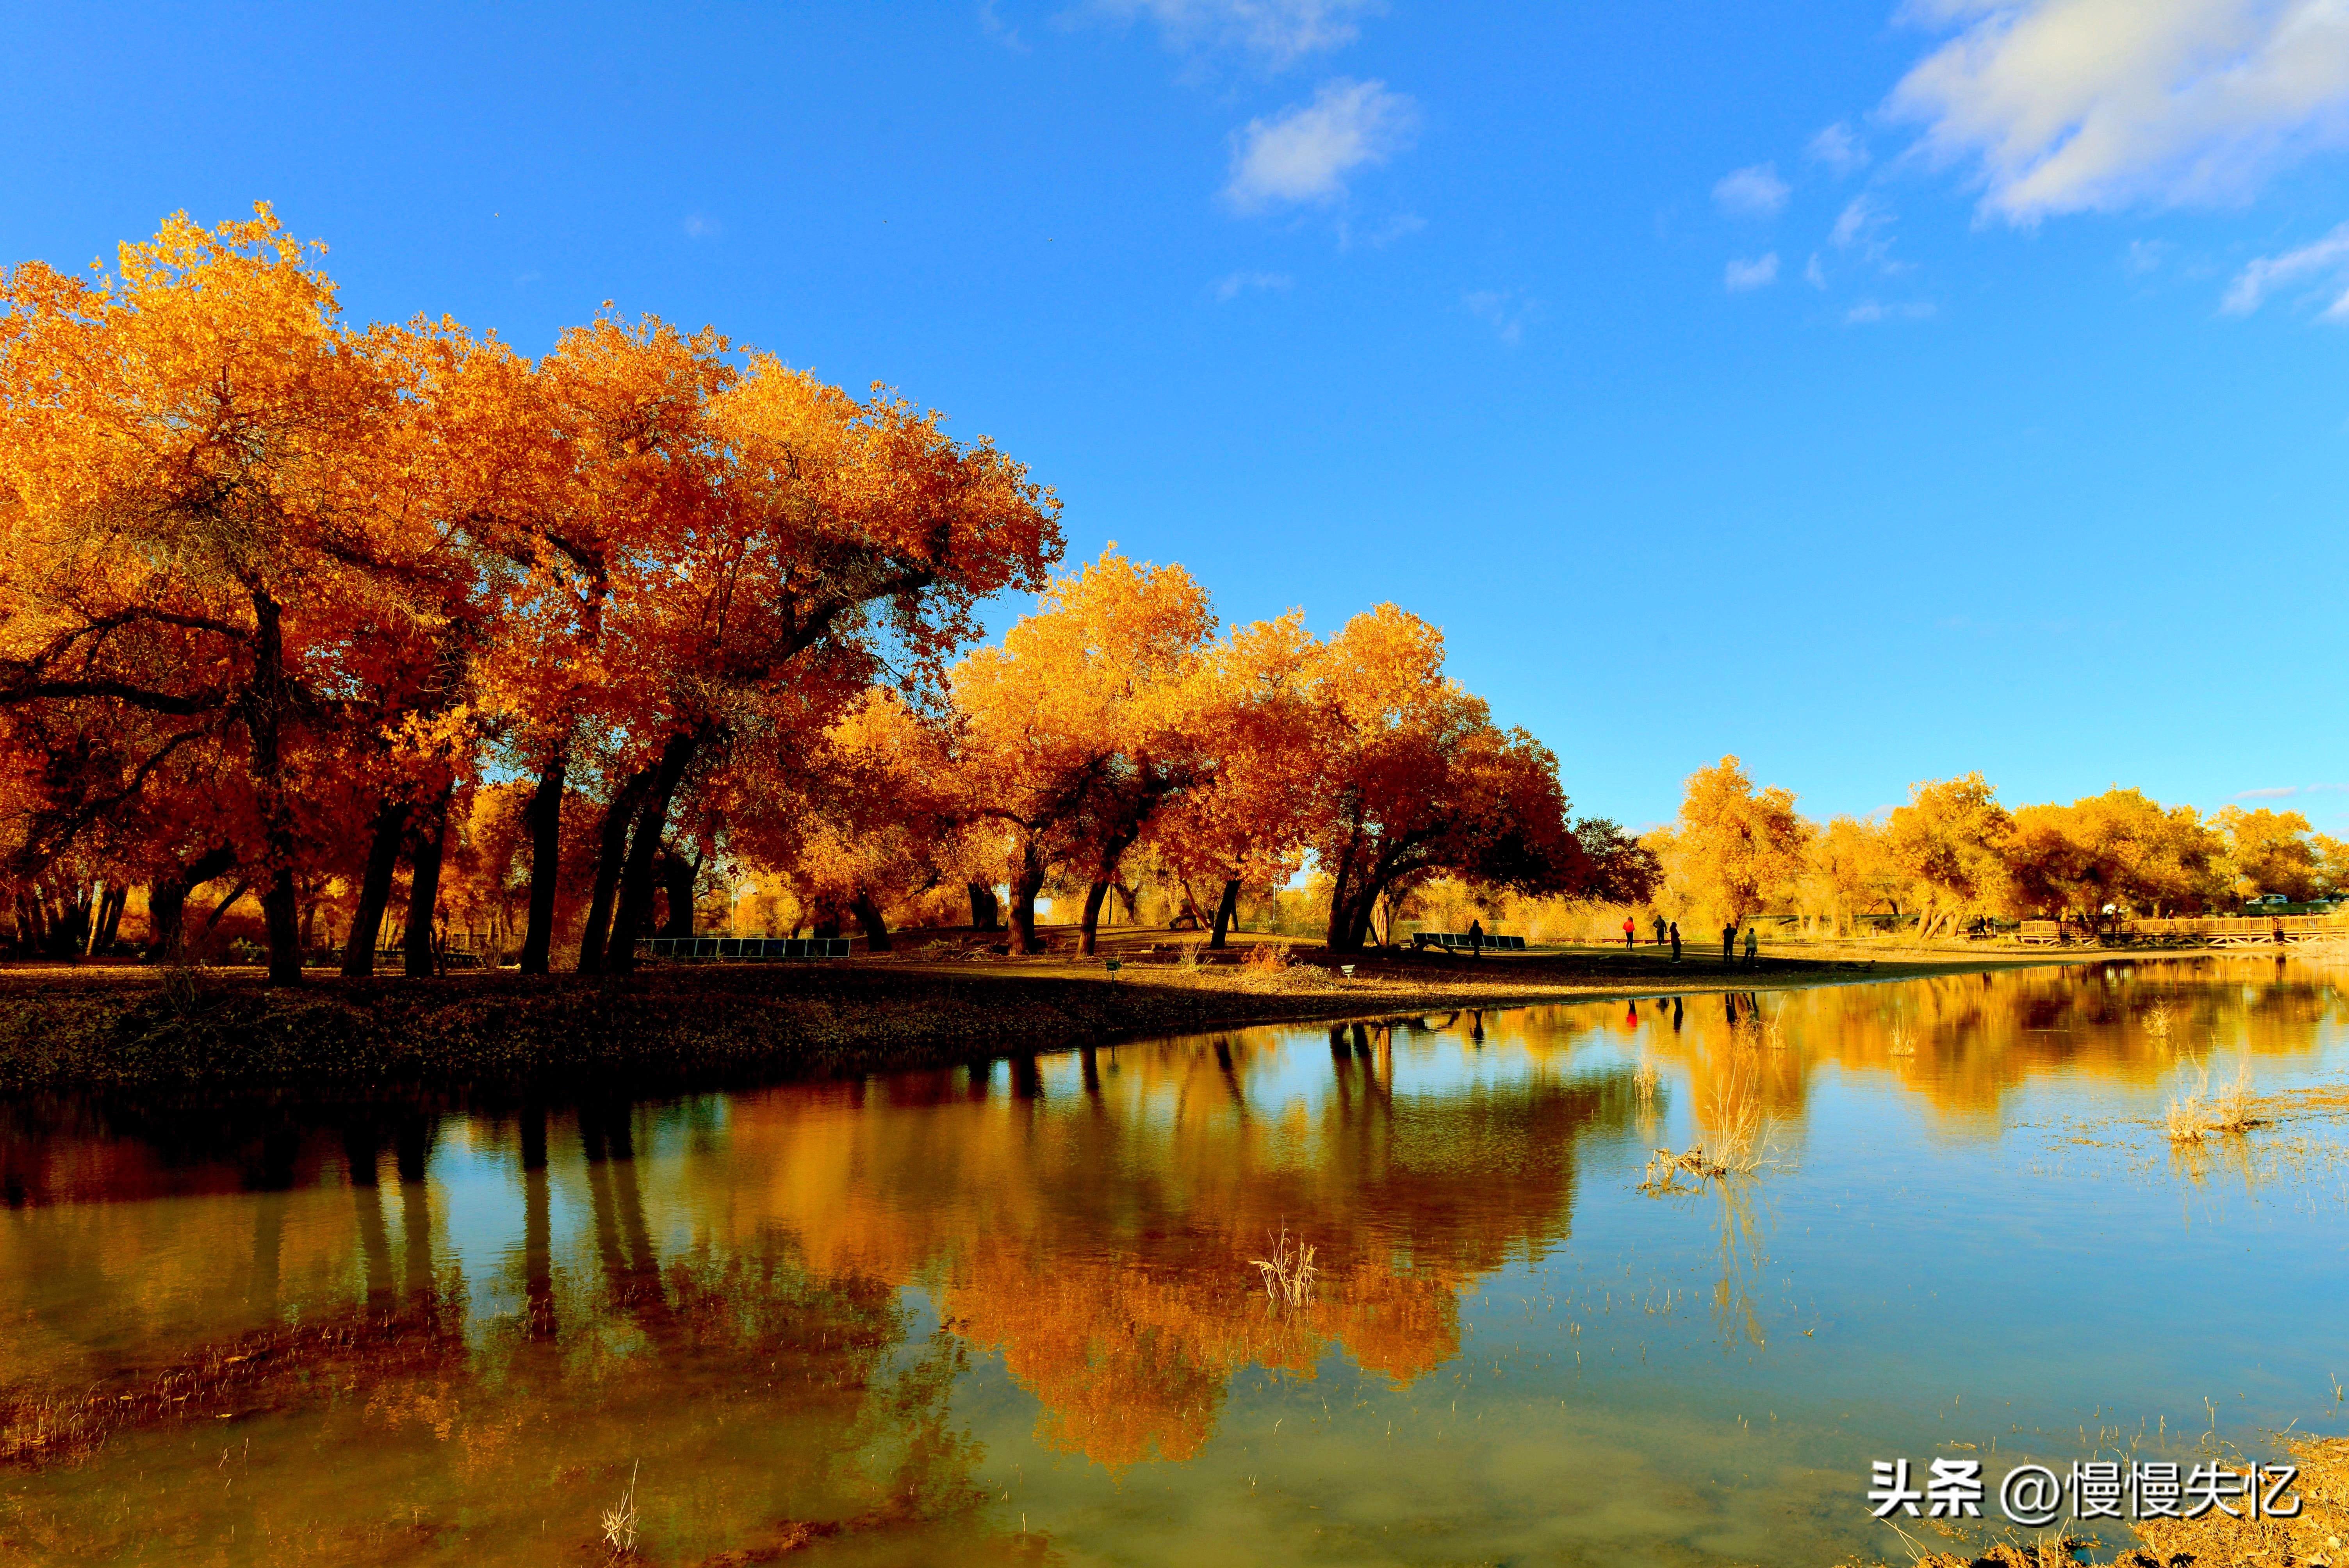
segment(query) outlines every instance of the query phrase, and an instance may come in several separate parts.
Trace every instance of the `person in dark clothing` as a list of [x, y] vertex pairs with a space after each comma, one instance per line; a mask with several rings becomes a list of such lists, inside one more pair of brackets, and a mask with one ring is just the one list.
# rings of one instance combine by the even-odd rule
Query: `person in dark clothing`
[[1669, 928], [1669, 938], [1671, 949], [1672, 962], [1677, 963], [1681, 961], [1682, 938], [1677, 926], [1677, 922], [1672, 922]]
[[1738, 928], [1734, 922], [1724, 924], [1722, 934], [1723, 963], [1726, 967], [1733, 962], [1735, 943]]
[[1474, 958], [1481, 958], [1481, 952], [1484, 942], [1484, 933], [1480, 920], [1473, 921], [1468, 934], [1470, 950]]
[[1653, 918], [1652, 926], [1654, 936], [1654, 945], [1663, 945], [1666, 940], [1667, 921], [1659, 913]]

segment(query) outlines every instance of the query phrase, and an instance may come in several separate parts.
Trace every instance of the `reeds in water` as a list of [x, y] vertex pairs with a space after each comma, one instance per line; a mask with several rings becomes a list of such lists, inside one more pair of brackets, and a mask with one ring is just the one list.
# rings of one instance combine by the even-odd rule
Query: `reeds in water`
[[601, 1521], [605, 1541], [615, 1557], [634, 1555], [637, 1532], [638, 1513], [635, 1501], [635, 1494], [638, 1466], [632, 1466], [630, 1481], [616, 1507], [604, 1511]]
[[2209, 1064], [2199, 1065], [2196, 1088], [2182, 1096], [2172, 1096], [2165, 1119], [2165, 1134], [2174, 1143], [2191, 1143], [2220, 1135], [2240, 1132], [2259, 1124], [2251, 1101], [2252, 1076], [2247, 1053], [2240, 1057], [2236, 1078], [2215, 1091], [2210, 1087]]
[[1296, 1309], [1310, 1301], [1317, 1274], [1314, 1247], [1299, 1238], [1293, 1243], [1284, 1223], [1277, 1234], [1268, 1233], [1274, 1243], [1269, 1258], [1249, 1260], [1257, 1268], [1268, 1298], [1276, 1305]]

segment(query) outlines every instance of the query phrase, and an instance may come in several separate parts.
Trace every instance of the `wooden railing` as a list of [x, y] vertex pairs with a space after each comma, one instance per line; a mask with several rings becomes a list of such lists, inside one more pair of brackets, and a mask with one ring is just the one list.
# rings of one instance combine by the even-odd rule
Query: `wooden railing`
[[2107, 920], [2097, 924], [2075, 920], [2025, 920], [2017, 934], [2022, 943], [2039, 944], [2070, 942], [2106, 942], [2174, 941], [2230, 946], [2290, 944], [2349, 934], [2349, 915], [2314, 915], [2183, 917]]

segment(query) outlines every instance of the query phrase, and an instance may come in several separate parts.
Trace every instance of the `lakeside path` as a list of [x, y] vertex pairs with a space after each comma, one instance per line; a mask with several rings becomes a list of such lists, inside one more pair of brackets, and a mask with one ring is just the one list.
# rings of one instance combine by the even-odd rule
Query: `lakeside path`
[[[587, 1086], [643, 1092], [938, 1067], [1254, 1025], [1345, 1022], [1554, 1003], [1775, 989], [2108, 960], [2109, 952], [1822, 950], [1731, 965], [1692, 953], [1677, 966], [1654, 950], [1576, 949], [1477, 959], [1404, 953], [1364, 954], [1346, 980], [1314, 948], [1283, 943], [1295, 960], [1285, 966], [1173, 964], [1164, 934], [1121, 931], [1104, 940], [1102, 957], [1009, 957], [950, 938], [906, 954], [819, 965], [649, 966], [628, 977], [526, 977], [509, 972], [352, 982], [322, 974], [295, 991], [271, 991], [254, 970], [215, 969], [168, 977], [147, 966], [0, 967], [0, 1089], [332, 1086], [357, 1092], [423, 1084], [444, 1088]], [[1241, 954], [1267, 938], [1239, 937]]]

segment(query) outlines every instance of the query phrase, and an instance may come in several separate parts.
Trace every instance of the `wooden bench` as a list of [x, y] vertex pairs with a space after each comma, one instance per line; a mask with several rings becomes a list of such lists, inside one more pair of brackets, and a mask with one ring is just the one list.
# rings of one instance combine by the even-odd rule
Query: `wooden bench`
[[1450, 952], [1475, 952], [1478, 950], [1502, 952], [1525, 950], [1526, 943], [1522, 936], [1485, 934], [1480, 940], [1464, 934], [1420, 932], [1413, 934], [1413, 950], [1436, 949]]
[[654, 937], [642, 939], [646, 956], [649, 959], [690, 962], [768, 962], [849, 958], [853, 939], [844, 937], [759, 938], [698, 936], [694, 937]]

